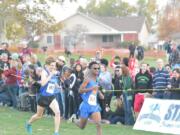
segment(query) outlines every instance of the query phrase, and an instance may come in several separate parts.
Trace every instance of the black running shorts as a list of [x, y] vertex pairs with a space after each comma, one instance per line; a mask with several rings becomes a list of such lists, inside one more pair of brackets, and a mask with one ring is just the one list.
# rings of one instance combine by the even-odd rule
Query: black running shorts
[[55, 96], [40, 96], [38, 100], [38, 105], [44, 107], [49, 107], [49, 106], [51, 103], [55, 98]]

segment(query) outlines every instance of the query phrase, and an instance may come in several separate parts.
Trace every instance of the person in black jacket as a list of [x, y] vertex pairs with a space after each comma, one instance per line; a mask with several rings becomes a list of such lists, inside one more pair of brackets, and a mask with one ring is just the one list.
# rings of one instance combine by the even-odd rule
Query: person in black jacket
[[139, 60], [143, 60], [144, 56], [144, 48], [141, 46], [137, 46], [136, 50], [134, 51], [137, 51], [136, 58]]
[[[72, 82], [73, 82], [72, 80], [76, 81], [75, 82], [71, 90], [69, 96], [70, 94], [69, 98], [70, 102], [69, 103], [69, 112], [71, 117], [70, 120], [74, 117], [78, 118], [76, 117], [78, 117], [77, 114], [79, 106], [82, 100], [80, 96], [79, 91], [80, 86], [82, 83], [84, 79], [84, 74], [82, 68], [83, 67], [79, 64], [76, 64], [73, 70], [73, 75], [71, 75], [71, 78], [70, 76]], [[75, 75], [75, 77], [72, 76]]]
[[80, 104], [82, 100], [80, 96], [79, 91], [80, 86], [84, 80], [84, 75], [82, 67], [80, 64], [76, 64], [74, 70], [74, 72], [76, 76], [76, 81], [74, 86], [73, 89], [75, 96], [75, 103], [78, 110]]
[[4, 53], [8, 55], [8, 60], [10, 58], [11, 54], [9, 50], [8, 51], [9, 45], [9, 44], [5, 42], [1, 43], [2, 48], [1, 46], [0, 48], [0, 55]]
[[74, 84], [76, 77], [75, 79], [75, 75], [73, 73], [71, 68], [67, 67], [68, 68], [65, 68], [62, 75], [60, 79], [62, 87], [64, 94], [64, 104], [63, 102], [64, 106], [63, 110], [64, 112], [64, 118], [67, 119], [69, 118], [70, 102], [69, 97], [73, 95], [72, 92], [72, 87], [73, 87], [75, 83]]
[[134, 55], [136, 47], [134, 44], [135, 43], [129, 45], [129, 50], [130, 54], [129, 52], [129, 58], [134, 57]]
[[[121, 74], [122, 76], [122, 71], [120, 66], [116, 66], [115, 69], [114, 78], [113, 76], [112, 81], [114, 88], [114, 90], [122, 90], [122, 78]], [[120, 97], [122, 93], [121, 91], [116, 92], [118, 91], [114, 92], [114, 96], [115, 94], [116, 98], [120, 98]]]
[[171, 86], [170, 95], [170, 99], [180, 99], [180, 92], [179, 91], [174, 89], [175, 88], [180, 88], [180, 69], [174, 69], [173, 72], [173, 78], [171, 80]]

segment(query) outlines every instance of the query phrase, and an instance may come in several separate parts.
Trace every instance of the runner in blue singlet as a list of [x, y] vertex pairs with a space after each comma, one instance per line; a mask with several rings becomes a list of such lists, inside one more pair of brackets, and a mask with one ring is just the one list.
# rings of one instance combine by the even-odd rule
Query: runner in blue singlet
[[96, 62], [91, 62], [89, 65], [89, 69], [88, 73], [85, 77], [85, 79], [81, 86], [79, 91], [83, 100], [79, 108], [79, 114], [80, 120], [78, 121], [74, 121], [79, 128], [84, 129], [86, 125], [88, 118], [90, 117], [94, 124], [95, 122], [97, 130], [97, 135], [102, 135], [101, 122], [100, 106], [99, 105], [97, 101], [97, 96], [100, 96], [101, 99], [104, 99], [104, 97], [102, 93], [98, 90], [98, 85], [96, 81], [98, 73], [99, 73], [99, 68], [100, 68], [98, 63]]
[[58, 103], [54, 95], [55, 95], [55, 92], [58, 86], [58, 79], [56, 75], [57, 74], [56, 67], [56, 63], [54, 58], [52, 57], [48, 57], [45, 62], [45, 67], [41, 74], [41, 81], [40, 96], [38, 100], [37, 110], [36, 114], [34, 114], [26, 124], [26, 129], [29, 134], [32, 134], [32, 128], [31, 124], [35, 121], [41, 118], [42, 118], [45, 108], [46, 107], [50, 107], [54, 113], [55, 115], [54, 121], [55, 123], [55, 131], [53, 135], [59, 135], [60, 117], [60, 112]]

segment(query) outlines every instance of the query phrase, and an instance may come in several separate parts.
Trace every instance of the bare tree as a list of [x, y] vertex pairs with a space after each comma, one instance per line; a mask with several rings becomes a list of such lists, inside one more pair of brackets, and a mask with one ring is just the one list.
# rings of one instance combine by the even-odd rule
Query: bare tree
[[86, 33], [88, 30], [86, 26], [79, 24], [77, 25], [76, 25], [71, 29], [66, 29], [65, 32], [66, 35], [65, 40], [65, 47], [66, 49], [71, 51], [71, 49], [72, 47], [77, 48], [75, 47], [81, 46], [81, 47], [85, 44], [86, 40]]

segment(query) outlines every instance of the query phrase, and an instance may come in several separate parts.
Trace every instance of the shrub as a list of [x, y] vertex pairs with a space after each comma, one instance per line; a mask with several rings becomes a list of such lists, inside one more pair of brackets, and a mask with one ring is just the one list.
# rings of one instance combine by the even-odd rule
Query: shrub
[[121, 41], [118, 47], [119, 48], [128, 48], [130, 44], [138, 45], [140, 43], [137, 41], [123, 41], [122, 43]]

